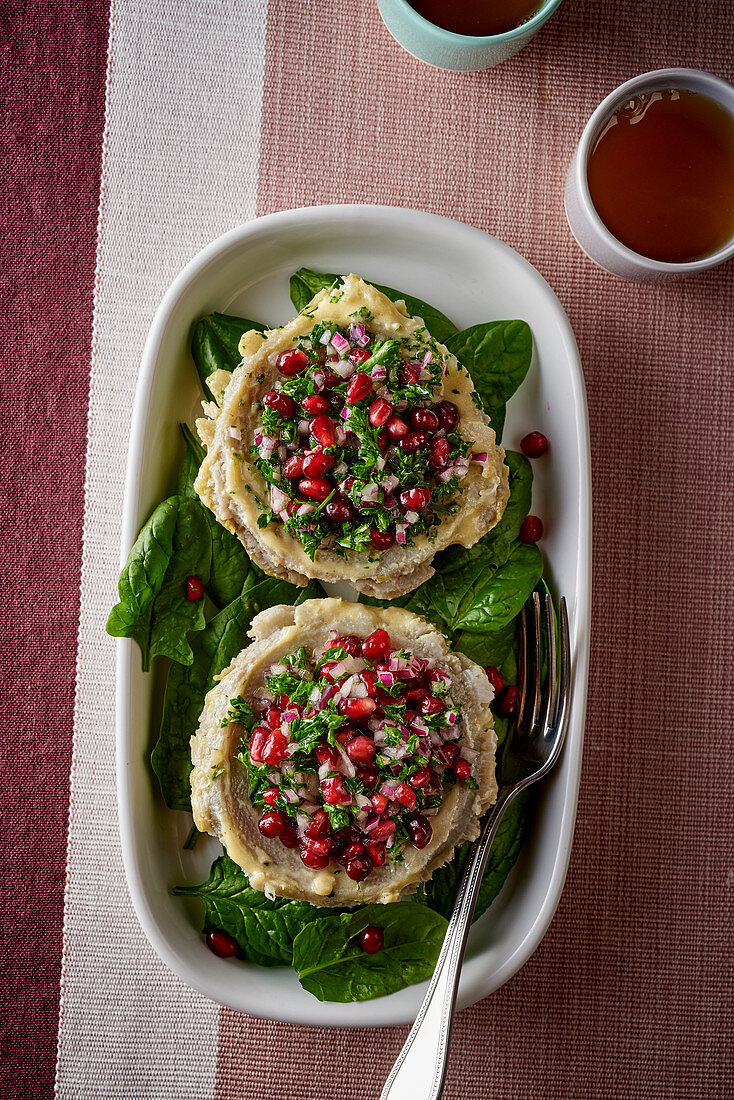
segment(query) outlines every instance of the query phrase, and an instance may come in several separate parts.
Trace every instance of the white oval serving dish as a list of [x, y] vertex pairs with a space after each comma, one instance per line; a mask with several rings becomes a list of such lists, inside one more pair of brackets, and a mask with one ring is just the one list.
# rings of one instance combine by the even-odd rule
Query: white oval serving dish
[[[195, 418], [202, 397], [189, 351], [191, 327], [201, 315], [214, 310], [239, 314], [276, 326], [293, 316], [287, 279], [300, 266], [359, 275], [401, 289], [437, 306], [461, 327], [492, 319], [523, 318], [532, 326], [536, 352], [527, 378], [509, 405], [503, 443], [514, 449], [528, 430], [542, 430], [551, 440], [550, 453], [534, 464], [533, 511], [543, 517], [546, 533], [542, 543], [552, 589], [568, 598], [573, 659], [573, 692], [570, 729], [562, 760], [541, 791], [532, 832], [501, 894], [471, 931], [457, 1005], [462, 1009], [496, 990], [523, 965], [542, 939], [561, 896], [572, 842], [581, 764], [589, 650], [591, 547], [591, 500], [588, 420], [583, 377], [574, 336], [560, 303], [539, 273], [512, 249], [477, 229], [433, 215], [391, 207], [348, 205], [299, 209], [259, 218], [222, 236], [199, 253], [176, 278], [157, 311], [146, 342], [135, 401], [128, 460], [122, 534], [123, 562], [150, 510], [169, 493], [183, 450], [177, 423]], [[144, 932], [163, 961], [183, 980], [208, 997], [243, 1012], [279, 1020], [327, 1026], [380, 1026], [412, 1022], [424, 995], [425, 985], [412, 986], [388, 997], [354, 1004], [321, 1003], [302, 989], [293, 971], [219, 959], [209, 952], [197, 927], [198, 905], [170, 895], [172, 885], [204, 880], [220, 845], [204, 837], [192, 853], [182, 847], [192, 819], [165, 807], [148, 760], [162, 697], [162, 675], [142, 672], [139, 649], [129, 640], [119, 640], [117, 652], [117, 775], [122, 848], [130, 893]]]

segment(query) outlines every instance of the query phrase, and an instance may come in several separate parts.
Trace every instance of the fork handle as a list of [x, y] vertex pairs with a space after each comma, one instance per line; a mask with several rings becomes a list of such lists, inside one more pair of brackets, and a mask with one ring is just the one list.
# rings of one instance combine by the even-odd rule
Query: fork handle
[[463, 957], [479, 890], [489, 853], [504, 812], [519, 788], [502, 787], [496, 802], [484, 821], [479, 838], [474, 843], [459, 889], [440, 954], [430, 984], [415, 1022], [385, 1084], [380, 1100], [438, 1100], [444, 1086], [456, 996]]

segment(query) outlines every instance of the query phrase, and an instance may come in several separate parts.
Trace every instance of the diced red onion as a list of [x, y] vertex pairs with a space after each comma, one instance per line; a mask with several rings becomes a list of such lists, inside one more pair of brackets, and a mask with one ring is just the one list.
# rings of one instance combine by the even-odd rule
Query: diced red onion
[[425, 352], [425, 353], [421, 362], [421, 366], [425, 367], [431, 362], [432, 358], [432, 354], [430, 350]]
[[325, 384], [326, 377], [324, 372], [320, 370], [315, 370], [312, 375], [312, 377], [316, 390], [319, 391], [323, 389]]
[[417, 522], [419, 518], [419, 513], [409, 510], [404, 513], [405, 522], [409, 525], [411, 525]]
[[339, 355], [340, 354], [348, 350], [350, 346], [349, 341], [344, 338], [339, 332], [334, 332], [331, 339], [331, 343]]
[[299, 746], [298, 742], [291, 742], [286, 746], [285, 753], [287, 757], [293, 756], [298, 750]]
[[288, 804], [295, 804], [300, 801], [298, 796], [294, 790], [288, 790], [284, 791], [281, 791], [281, 795]]
[[378, 500], [379, 488], [376, 483], [372, 482], [365, 485], [361, 492], [361, 500], [364, 502], [375, 502]]
[[356, 769], [354, 764], [350, 759], [341, 745], [337, 743], [335, 747], [336, 747], [341, 759], [341, 766], [340, 770], [348, 777], [354, 777], [356, 774]]
[[303, 813], [296, 813], [296, 831], [298, 836], [301, 837], [305, 834], [306, 829], [310, 823], [309, 817]]
[[363, 324], [359, 323], [357, 324], [351, 324], [349, 328], [349, 339], [352, 341], [356, 341], [365, 335], [365, 328]]
[[371, 376], [374, 382], [379, 382], [385, 381], [387, 377], [387, 371], [385, 367], [378, 364], [371, 369]]
[[478, 756], [478, 751], [467, 746], [461, 746], [459, 749], [459, 757], [472, 765]]
[[288, 502], [288, 498], [286, 494], [275, 486], [271, 486], [270, 494], [272, 507], [275, 512], [279, 512], [287, 507]]
[[328, 760], [321, 764], [318, 770], [318, 775], [319, 781], [324, 780], [328, 775], [331, 770], [331, 765]]
[[471, 457], [471, 461], [481, 463], [486, 463], [488, 458], [487, 452], [474, 452]]
[[436, 816], [439, 811], [439, 807], [434, 807], [430, 808], [423, 808], [421, 811], [422, 815], [427, 818]]
[[275, 438], [265, 435], [258, 446], [258, 452], [263, 459], [269, 459], [272, 455], [277, 445], [277, 441]]
[[445, 716], [446, 725], [451, 726], [455, 725], [458, 719], [457, 713], [453, 711], [448, 711]]
[[331, 331], [327, 329], [323, 333], [319, 338], [319, 343], [326, 346], [331, 341], [332, 335]]
[[343, 446], [346, 441], [346, 433], [342, 427], [338, 423], [335, 427], [335, 442], [337, 446]]
[[399, 784], [395, 781], [387, 780], [382, 783], [379, 793], [388, 798], [389, 799], [394, 799], [395, 792]]
[[407, 524], [399, 523], [396, 526], [396, 542], [401, 545], [405, 545], [407, 541]]
[[298, 517], [304, 516], [314, 511], [317, 506], [315, 505], [304, 503], [299, 506], [296, 513]]
[[395, 684], [395, 678], [391, 671], [378, 671], [378, 679], [382, 687], [389, 690]]
[[355, 364], [352, 363], [347, 359], [334, 363], [330, 364], [333, 372], [343, 379], [347, 379], [353, 374], [356, 369]]
[[369, 334], [365, 333], [362, 337], [358, 338], [357, 343], [360, 347], [366, 347], [370, 342], [371, 338]]
[[256, 432], [254, 439], [255, 444], [258, 448], [262, 442], [263, 438], [263, 432]]
[[309, 421], [305, 419], [301, 419], [298, 424], [298, 433], [301, 435], [309, 435]]

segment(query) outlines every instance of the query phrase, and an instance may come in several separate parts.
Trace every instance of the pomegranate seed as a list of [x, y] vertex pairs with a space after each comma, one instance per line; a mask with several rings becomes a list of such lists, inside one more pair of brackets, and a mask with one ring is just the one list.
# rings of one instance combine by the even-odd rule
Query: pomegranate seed
[[444, 437], [432, 439], [429, 456], [429, 462], [435, 468], [440, 469], [446, 466], [450, 458], [451, 450], [451, 446], [448, 440]]
[[369, 766], [365, 766], [360, 769], [359, 776], [365, 788], [370, 789], [374, 788], [377, 784], [379, 780], [379, 774], [376, 768]]
[[299, 481], [298, 486], [299, 490], [303, 495], [315, 500], [323, 502], [329, 497], [334, 487], [327, 480], [318, 478], [305, 478]]
[[364, 847], [374, 866], [383, 866], [386, 861], [386, 850], [384, 845], [380, 842], [370, 841]]
[[369, 411], [369, 422], [374, 427], [381, 427], [386, 424], [392, 415], [393, 409], [392, 405], [385, 398], [378, 398], [371, 403]]
[[279, 765], [285, 757], [285, 751], [288, 744], [288, 738], [278, 730], [274, 730], [269, 733], [267, 741], [262, 751], [262, 762], [271, 765]]
[[342, 859], [347, 860], [362, 854], [365, 850], [364, 845], [360, 842], [357, 841], [352, 843], [342, 851]]
[[364, 735], [360, 735], [350, 740], [346, 747], [347, 756], [355, 763], [368, 763], [376, 753], [376, 747], [374, 742], [371, 738]]
[[262, 752], [270, 736], [271, 731], [267, 727], [259, 726], [253, 730], [251, 737], [249, 749], [251, 760], [256, 763], [263, 763]]
[[325, 803], [331, 805], [339, 805], [340, 803], [348, 801], [350, 797], [344, 786], [343, 776], [339, 775], [331, 778], [322, 780], [320, 785], [323, 797]]
[[307, 835], [303, 838], [302, 845], [310, 851], [319, 855], [327, 855], [331, 852], [332, 844], [331, 839], [327, 837], [323, 838], [312, 838]]
[[262, 794], [263, 800], [265, 804], [271, 807], [275, 807], [280, 793], [279, 788], [271, 787], [264, 790]]
[[502, 691], [495, 702], [495, 706], [497, 713], [501, 716], [509, 719], [513, 718], [517, 715], [519, 707], [519, 699], [518, 692], [516, 687], [509, 686]]
[[369, 926], [361, 932], [360, 942], [363, 951], [369, 954], [375, 954], [383, 947], [384, 937], [382, 929], [376, 926]]
[[425, 688], [410, 688], [405, 693], [406, 700], [408, 700], [416, 706], [429, 694]]
[[376, 703], [371, 698], [348, 698], [340, 701], [337, 707], [338, 713], [353, 720], [358, 721], [370, 717], [376, 708]]
[[302, 405], [305, 412], [312, 416], [316, 416], [327, 412], [329, 408], [329, 400], [321, 395], [315, 394], [305, 397], [302, 402]]
[[413, 488], [400, 493], [400, 503], [405, 510], [420, 511], [425, 509], [430, 502], [432, 497], [431, 490], [427, 488]]
[[431, 781], [430, 769], [426, 768], [421, 768], [410, 776], [409, 781], [410, 785], [418, 789], [423, 787]]
[[439, 699], [431, 695], [427, 695], [420, 703], [418, 709], [420, 714], [427, 716], [438, 714], [445, 709], [444, 703]]
[[405, 783], [401, 783], [397, 788], [395, 792], [395, 799], [402, 805], [409, 809], [414, 809], [416, 802], [416, 794], [412, 787]]
[[370, 540], [373, 546], [378, 550], [383, 551], [388, 549], [395, 543], [395, 536], [389, 531], [381, 531], [376, 528], [371, 528], [369, 534]]
[[422, 814], [416, 814], [407, 819], [406, 824], [412, 842], [415, 847], [422, 850], [430, 842], [432, 835], [432, 828], [429, 821]]
[[344, 727], [338, 731], [335, 735], [336, 740], [342, 747], [346, 747], [346, 745], [351, 738], [356, 735], [357, 731], [355, 727]]
[[321, 675], [331, 683], [335, 683], [338, 678], [333, 675], [333, 670], [338, 667], [340, 662], [336, 660], [328, 660], [321, 666]]
[[459, 419], [459, 412], [458, 408], [453, 402], [447, 401], [442, 401], [434, 408], [439, 417], [441, 427], [447, 432], [453, 431], [457, 426]]
[[186, 584], [186, 597], [189, 602], [197, 602], [204, 596], [204, 585], [198, 576], [188, 576]]
[[436, 432], [439, 428], [440, 423], [439, 416], [431, 409], [418, 408], [414, 410], [411, 415], [411, 422], [413, 427], [431, 433]]
[[370, 802], [377, 813], [381, 813], [386, 809], [388, 801], [387, 797], [378, 793], [370, 795]]
[[258, 823], [258, 828], [262, 835], [268, 838], [275, 838], [282, 834], [285, 822], [282, 814], [276, 810], [271, 810], [262, 814]]
[[419, 373], [418, 369], [409, 364], [404, 362], [399, 372], [400, 381], [405, 385], [413, 385], [417, 383], [419, 378]]
[[299, 478], [303, 476], [303, 462], [304, 460], [302, 455], [294, 455], [285, 460], [281, 468], [283, 475], [289, 479]]
[[355, 881], [363, 881], [370, 873], [372, 869], [372, 862], [366, 854], [362, 854], [354, 857], [345, 862], [345, 871], [348, 877]]
[[[324, 388], [328, 389], [332, 389], [341, 383], [343, 379], [331, 370], [327, 368], [324, 371]], [[329, 361], [339, 362], [338, 357], [333, 358]]]
[[283, 832], [280, 837], [280, 841], [286, 848], [293, 849], [299, 846], [299, 842], [295, 828], [289, 821], [285, 826]]
[[330, 822], [327, 814], [322, 810], [317, 810], [305, 830], [305, 835], [310, 838], [315, 839], [320, 839], [326, 836], [330, 832], [331, 828]]
[[262, 398], [263, 405], [273, 409], [282, 418], [291, 416], [295, 410], [295, 404], [289, 395], [280, 392], [276, 390], [271, 390], [264, 394]]
[[327, 470], [332, 467], [334, 460], [333, 456], [325, 454], [322, 449], [319, 447], [303, 457], [303, 472], [308, 477], [319, 477]]
[[327, 520], [332, 522], [345, 523], [350, 521], [354, 516], [354, 511], [349, 502], [342, 499], [333, 499], [326, 504], [324, 508], [324, 514]]
[[453, 774], [455, 775], [456, 779], [462, 781], [467, 779], [471, 773], [471, 766], [468, 761], [461, 758], [458, 758], [454, 760], [452, 767]]
[[355, 348], [350, 351], [347, 357], [353, 364], [358, 365], [369, 360], [372, 356], [372, 352], [365, 348]]
[[335, 647], [341, 647], [351, 656], [356, 657], [360, 655], [361, 640], [355, 635], [338, 636], [331, 644]]
[[289, 705], [290, 700], [288, 694], [283, 694], [277, 698], [277, 704], [282, 711]]
[[543, 434], [537, 431], [533, 431], [524, 436], [520, 443], [522, 452], [529, 458], [537, 458], [545, 454], [549, 447], [549, 441]]
[[523, 520], [521, 524], [518, 536], [520, 540], [525, 543], [534, 543], [540, 540], [543, 534], [543, 524], [539, 517], [532, 515], [528, 515]]
[[297, 374], [304, 370], [308, 364], [308, 358], [305, 352], [300, 349], [294, 349], [284, 352], [279, 355], [276, 361], [276, 367], [283, 375], [292, 376]]
[[358, 372], [352, 375], [347, 386], [346, 395], [346, 401], [349, 403], [356, 403], [364, 398], [371, 392], [373, 385], [372, 379], [369, 375]]
[[325, 868], [328, 864], [330, 860], [329, 854], [320, 854], [309, 849], [304, 846], [300, 851], [300, 857], [305, 866], [315, 870], [319, 870]]
[[386, 630], [379, 628], [363, 640], [361, 647], [361, 655], [364, 659], [372, 661], [378, 660], [385, 657], [389, 654], [391, 647], [391, 641], [390, 636]]
[[407, 454], [414, 454], [428, 445], [428, 437], [426, 433], [421, 431], [411, 431], [401, 439], [400, 443], [401, 449]]
[[377, 445], [382, 455], [385, 454], [390, 444], [390, 437], [386, 427], [382, 427], [378, 433], [377, 438]]
[[323, 447], [329, 447], [334, 444], [335, 432], [335, 426], [332, 420], [326, 415], [318, 415], [309, 423], [309, 430], [314, 439]]
[[452, 763], [458, 751], [458, 747], [456, 744], [449, 742], [438, 748], [436, 755], [445, 766], [450, 766]]
[[370, 697], [374, 697], [377, 689], [377, 676], [376, 672], [370, 669], [365, 669], [358, 674], [360, 680], [365, 686]]
[[216, 930], [208, 932], [205, 939], [207, 947], [217, 956], [223, 958], [230, 958], [235, 956], [237, 952], [237, 945], [235, 940], [227, 933], [221, 930]]
[[332, 746], [325, 742], [319, 742], [314, 749], [314, 755], [320, 766], [328, 762], [332, 768], [336, 767], [341, 759], [337, 750]]
[[395, 821], [386, 819], [378, 822], [370, 831], [370, 836], [372, 840], [383, 842], [388, 840], [392, 836], [395, 831], [396, 825]]
[[504, 685], [502, 678], [497, 668], [492, 666], [486, 668], [486, 674], [492, 687], [496, 695], [502, 690]]
[[282, 717], [282, 713], [280, 709], [276, 707], [271, 707], [266, 711], [265, 718], [266, 723], [270, 729], [279, 729]]
[[407, 424], [401, 417], [393, 415], [386, 423], [386, 427], [389, 437], [393, 439], [400, 439], [408, 433], [409, 429]]

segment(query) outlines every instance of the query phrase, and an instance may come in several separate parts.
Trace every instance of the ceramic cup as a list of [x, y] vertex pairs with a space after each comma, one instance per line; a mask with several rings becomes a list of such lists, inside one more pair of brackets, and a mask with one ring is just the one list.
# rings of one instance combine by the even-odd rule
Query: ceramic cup
[[695, 69], [671, 68], [649, 72], [636, 77], [619, 86], [595, 110], [585, 127], [568, 172], [565, 191], [565, 206], [567, 219], [574, 237], [586, 255], [598, 265], [618, 277], [634, 282], [663, 282], [681, 278], [715, 266], [734, 256], [734, 238], [714, 253], [693, 261], [677, 263], [654, 260], [635, 252], [624, 245], [609, 231], [597, 213], [591, 199], [587, 176], [588, 159], [596, 139], [613, 112], [632, 97], [645, 92], [673, 88], [701, 93], [716, 101], [734, 115], [734, 86], [719, 77]]
[[447, 31], [426, 20], [405, 0], [378, 0], [378, 7], [386, 27], [399, 44], [416, 58], [440, 69], [459, 71], [471, 71], [487, 69], [506, 60], [523, 48], [550, 17], [560, 4], [562, 0], [545, 0], [536, 14], [520, 26], [501, 34], [486, 36], [466, 36]]

